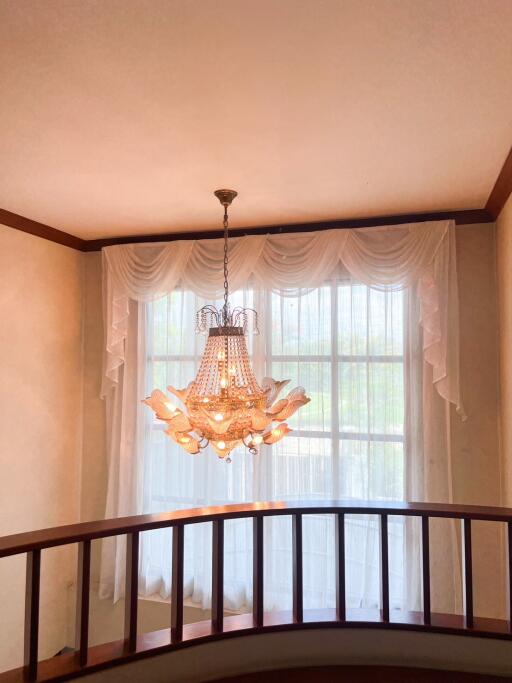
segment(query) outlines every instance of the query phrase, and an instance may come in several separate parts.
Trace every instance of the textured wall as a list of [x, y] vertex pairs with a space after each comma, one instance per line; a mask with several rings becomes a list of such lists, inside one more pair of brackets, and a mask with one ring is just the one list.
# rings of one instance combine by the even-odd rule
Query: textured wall
[[504, 479], [504, 493], [507, 506], [512, 506], [512, 195], [499, 216], [497, 223], [497, 267], [500, 343], [500, 432]]
[[[0, 536], [79, 521], [82, 394], [82, 253], [0, 225], [0, 356], [1, 360], [0, 409]], [[41, 622], [45, 624], [41, 632], [40, 656], [48, 658], [67, 643], [69, 586], [74, 579], [76, 552], [74, 548], [44, 550], [42, 555]], [[21, 665], [23, 649], [24, 556], [0, 559], [0, 603], [2, 633], [9, 636], [0, 638], [0, 671]]]
[[[484, 505], [502, 505], [501, 467], [498, 434], [498, 360], [497, 309], [495, 263], [495, 224], [483, 224], [457, 227], [457, 259], [460, 306], [460, 359], [462, 394], [468, 419], [463, 423], [452, 408], [451, 415], [451, 446], [452, 450], [454, 502]], [[474, 523], [474, 553], [475, 613], [484, 616], [505, 617], [504, 602], [505, 561], [501, 525], [489, 523]]]

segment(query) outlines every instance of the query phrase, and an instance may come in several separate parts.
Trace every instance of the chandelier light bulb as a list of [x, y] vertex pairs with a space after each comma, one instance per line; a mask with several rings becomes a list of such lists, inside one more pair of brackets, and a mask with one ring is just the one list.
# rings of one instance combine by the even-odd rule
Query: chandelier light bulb
[[[278, 381], [265, 377], [260, 385], [254, 375], [246, 344], [246, 334], [251, 320], [254, 334], [258, 334], [257, 315], [255, 309], [236, 307], [231, 310], [229, 302], [228, 265], [228, 207], [237, 194], [231, 190], [219, 190], [214, 192], [224, 208], [224, 303], [220, 310], [208, 304], [198, 311], [196, 317], [196, 332], [209, 333], [197, 377], [184, 389], [167, 388], [184, 404], [185, 410], [176, 407], [161, 390], [156, 389], [144, 401], [154, 412], [157, 419], [167, 423], [166, 434], [191, 454], [197, 454], [210, 445], [219, 457], [230, 463], [229, 453], [238, 446], [244, 445], [251, 454], [257, 454], [259, 445], [274, 445], [291, 431], [285, 421], [310, 401], [302, 387], [294, 388], [285, 398], [277, 399], [280, 393], [290, 380]], [[279, 423], [278, 427], [272, 427], [272, 423]]]

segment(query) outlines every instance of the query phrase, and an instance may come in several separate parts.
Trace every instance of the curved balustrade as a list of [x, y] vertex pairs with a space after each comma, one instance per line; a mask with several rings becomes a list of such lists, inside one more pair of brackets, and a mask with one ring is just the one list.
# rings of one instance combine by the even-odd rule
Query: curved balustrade
[[[289, 629], [334, 627], [411, 629], [512, 639], [512, 509], [438, 504], [329, 501], [305, 501], [244, 504], [204, 508], [75, 524], [0, 538], [0, 558], [21, 553], [27, 553], [25, 617], [25, 667], [0, 674], [0, 683], [28, 680], [48, 681], [69, 679], [102, 668], [209, 640], [247, 634]], [[47, 548], [78, 542], [77, 605], [77, 641], [75, 654], [38, 662], [39, 602], [41, 551]], [[122, 534], [127, 534], [125, 618], [125, 639], [118, 642], [88, 647], [91, 540]], [[500, 522], [506, 524], [508, 544], [509, 621], [502, 621], [473, 617], [472, 545], [472, 520]], [[172, 526], [172, 574], [170, 628], [146, 634], [137, 634], [137, 583], [140, 532]], [[351, 610], [346, 608], [345, 591], [345, 518], [346, 514], [377, 515], [380, 519], [381, 579], [381, 610]], [[390, 515], [421, 517], [423, 612], [389, 612], [388, 519]], [[440, 615], [431, 612], [430, 593], [430, 557], [429, 518], [459, 519], [462, 523], [465, 615]], [[302, 527], [303, 516], [312, 514], [333, 514], [336, 521], [336, 610], [303, 610]], [[224, 520], [236, 518], [253, 518], [253, 613], [223, 618]], [[187, 525], [212, 521], [212, 621], [183, 625], [183, 609], [184, 530]], [[287, 515], [292, 517], [293, 597], [293, 612], [264, 612], [264, 517]]]

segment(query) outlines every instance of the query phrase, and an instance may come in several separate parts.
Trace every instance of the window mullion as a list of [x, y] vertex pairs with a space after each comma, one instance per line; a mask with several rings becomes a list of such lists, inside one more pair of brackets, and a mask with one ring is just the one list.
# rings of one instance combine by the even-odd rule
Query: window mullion
[[331, 430], [332, 468], [332, 495], [334, 499], [338, 499], [340, 495], [339, 476], [340, 471], [339, 432], [339, 424], [338, 369], [338, 286], [336, 277], [333, 277], [331, 284], [331, 387]]

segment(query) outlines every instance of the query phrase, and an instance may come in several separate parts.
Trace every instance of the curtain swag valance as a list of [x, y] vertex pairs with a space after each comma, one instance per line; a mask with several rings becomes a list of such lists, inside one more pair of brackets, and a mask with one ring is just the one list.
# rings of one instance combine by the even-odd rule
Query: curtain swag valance
[[[415, 287], [420, 301], [424, 359], [433, 367], [433, 380], [440, 395], [455, 405], [460, 415], [464, 417], [459, 384], [459, 347], [458, 300], [455, 249], [455, 229], [453, 221], [438, 221], [377, 228], [330, 230], [311, 233], [266, 235], [251, 235], [230, 239], [229, 271], [232, 291], [245, 287], [251, 282], [257, 287], [293, 293], [301, 289], [318, 287], [335, 274], [340, 265], [357, 281], [378, 289]], [[179, 286], [210, 299], [221, 295], [223, 287], [223, 242], [219, 239], [209, 239], [109, 246], [103, 249], [104, 313], [106, 336], [103, 395], [118, 382], [119, 369], [124, 363], [130, 306], [129, 301], [147, 302], [166, 295]]]

